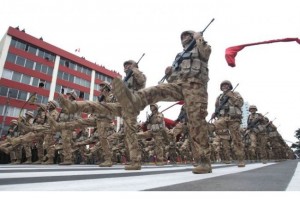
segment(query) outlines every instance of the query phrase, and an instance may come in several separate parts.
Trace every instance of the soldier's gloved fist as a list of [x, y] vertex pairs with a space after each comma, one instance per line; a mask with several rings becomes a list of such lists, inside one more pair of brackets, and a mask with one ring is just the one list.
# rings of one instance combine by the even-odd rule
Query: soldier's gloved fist
[[172, 67], [170, 66], [168, 66], [165, 70], [165, 75], [169, 76], [170, 74], [171, 76], [172, 71]]
[[230, 91], [226, 93], [227, 96], [233, 98], [234, 97], [234, 93], [231, 91]]
[[197, 40], [202, 40], [200, 41], [204, 40], [202, 34], [198, 32], [195, 32], [193, 36], [194, 39]]

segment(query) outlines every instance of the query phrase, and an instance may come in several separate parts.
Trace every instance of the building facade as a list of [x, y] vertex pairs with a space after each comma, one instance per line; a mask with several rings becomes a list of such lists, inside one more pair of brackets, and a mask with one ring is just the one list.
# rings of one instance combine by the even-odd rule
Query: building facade
[[[11, 120], [23, 115], [28, 110], [35, 111], [37, 103], [45, 104], [49, 101], [55, 99], [59, 93], [65, 94], [71, 90], [75, 90], [80, 100], [88, 100], [95, 101], [100, 94], [99, 87], [99, 83], [104, 82], [110, 83], [114, 77], [122, 77], [119, 73], [91, 62], [82, 57], [75, 55], [46, 42], [41, 38], [36, 38], [17, 28], [9, 27], [7, 32], [0, 41], [0, 122], [1, 127], [0, 132], [0, 136], [5, 135]], [[33, 96], [37, 97], [34, 104], [29, 103]]]
[[241, 127], [243, 128], [247, 128], [247, 120], [250, 113], [249, 110], [249, 104], [248, 102], [244, 102], [243, 106], [242, 107], [242, 122]]

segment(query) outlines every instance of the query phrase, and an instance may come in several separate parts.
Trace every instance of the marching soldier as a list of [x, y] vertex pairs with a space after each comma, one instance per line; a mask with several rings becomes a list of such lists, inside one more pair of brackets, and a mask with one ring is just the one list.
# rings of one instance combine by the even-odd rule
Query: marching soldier
[[225, 163], [230, 163], [230, 158], [231, 151], [230, 153], [231, 144], [230, 139], [232, 140], [233, 146], [233, 150], [238, 160], [238, 167], [245, 167], [245, 159], [244, 146], [240, 132], [240, 126], [242, 117], [242, 113], [241, 108], [244, 102], [242, 97], [237, 91], [232, 91], [233, 87], [230, 81], [224, 80], [220, 85], [220, 89], [223, 93], [218, 96], [215, 103], [215, 111], [213, 114], [212, 118], [217, 118], [214, 123], [216, 136], [222, 144], [225, 159]]
[[132, 118], [137, 116], [147, 105], [154, 104], [160, 101], [176, 101], [184, 100], [189, 121], [189, 135], [193, 141], [192, 145], [195, 159], [198, 165], [193, 169], [193, 173], [197, 174], [210, 173], [212, 172], [210, 157], [210, 147], [208, 139], [208, 126], [206, 121], [208, 100], [207, 85], [209, 79], [208, 74], [208, 62], [211, 52], [211, 48], [204, 39], [202, 35], [193, 31], [184, 31], [180, 37], [184, 49], [184, 53], [179, 53], [176, 58], [174, 66], [165, 68], [165, 76], [168, 82], [168, 83], [161, 84], [143, 89], [133, 93], [129, 90], [124, 82], [117, 78], [113, 79], [112, 85], [114, 89], [114, 93], [118, 101], [124, 108], [124, 115]]

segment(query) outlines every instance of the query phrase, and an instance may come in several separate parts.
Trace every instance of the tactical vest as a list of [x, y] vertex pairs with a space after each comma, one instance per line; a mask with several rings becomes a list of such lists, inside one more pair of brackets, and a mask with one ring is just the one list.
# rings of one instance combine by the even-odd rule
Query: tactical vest
[[[190, 52], [186, 52], [183, 56], [183, 59], [176, 71], [173, 67], [172, 74], [168, 78], [168, 82], [183, 81], [181, 80], [186, 81], [186, 79], [190, 79], [193, 78], [194, 82], [198, 82], [203, 84], [207, 83], [209, 79], [208, 74], [209, 72], [207, 63], [210, 55], [210, 47], [208, 46], [201, 46], [200, 50], [198, 47], [193, 48]], [[180, 52], [176, 57], [181, 56]]]
[[[242, 118], [242, 114], [241, 107], [235, 106], [231, 99], [229, 97], [229, 99], [222, 107], [222, 108], [219, 113], [219, 116], [224, 117], [224, 116], [228, 116], [234, 119], [240, 119]], [[218, 98], [217, 103], [218, 101], [217, 105], [218, 107], [222, 104], [225, 99], [226, 94], [221, 94]]]

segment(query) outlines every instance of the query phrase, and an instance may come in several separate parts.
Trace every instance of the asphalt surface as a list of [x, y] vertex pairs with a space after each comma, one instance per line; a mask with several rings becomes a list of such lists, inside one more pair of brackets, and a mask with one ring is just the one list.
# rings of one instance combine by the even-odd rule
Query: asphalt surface
[[109, 168], [98, 167], [98, 165], [72, 165], [68, 166], [52, 165], [10, 165], [4, 164], [0, 165], [0, 191], [137, 191], [158, 192], [207, 191], [300, 191], [300, 165], [298, 168], [298, 160], [286, 160], [288, 161], [274, 162], [270, 161], [268, 164], [256, 163], [249, 163], [243, 168], [238, 168], [234, 163], [229, 165], [221, 164], [213, 164], [213, 172], [209, 174], [192, 174], [193, 165], [167, 165], [163, 166], [147, 165], [143, 165], [141, 170], [137, 171], [124, 171], [124, 165], [115, 165]]

